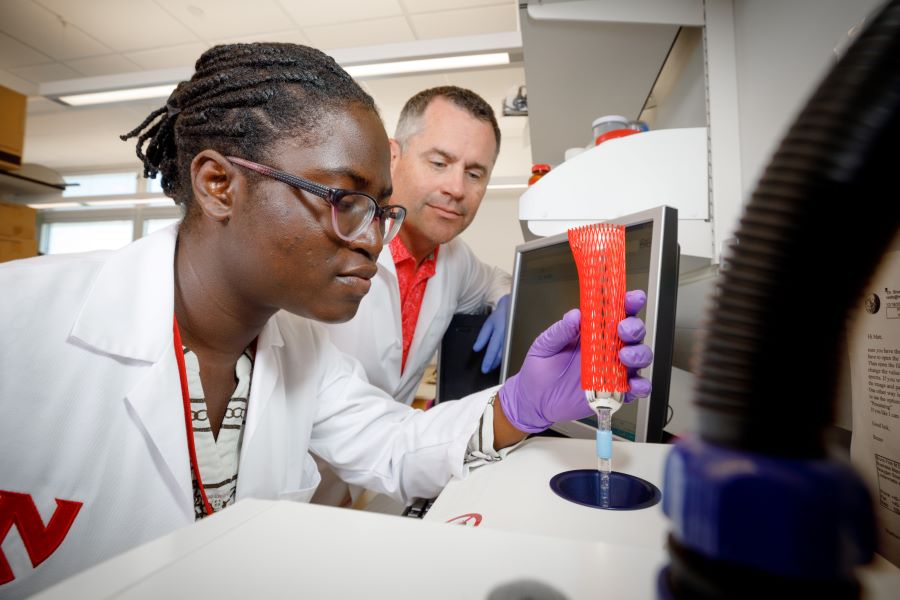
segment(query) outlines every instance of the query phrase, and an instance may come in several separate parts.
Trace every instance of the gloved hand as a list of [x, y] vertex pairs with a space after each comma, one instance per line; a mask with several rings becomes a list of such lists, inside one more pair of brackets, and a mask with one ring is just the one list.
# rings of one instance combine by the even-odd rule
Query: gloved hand
[[496, 307], [488, 317], [482, 327], [473, 346], [473, 351], [480, 352], [487, 344], [487, 349], [481, 367], [481, 372], [486, 374], [500, 366], [508, 319], [510, 297], [508, 293], [500, 298]]
[[646, 293], [641, 290], [626, 291], [625, 300], [625, 310], [627, 317], [618, 324], [617, 331], [620, 338], [626, 345], [619, 352], [620, 361], [628, 368], [628, 374], [630, 391], [624, 395], [623, 402], [628, 403], [637, 398], [644, 398], [650, 395], [652, 388], [650, 380], [637, 374], [638, 369], [646, 367], [653, 361], [653, 355], [649, 346], [642, 344], [646, 331], [642, 320], [634, 316], [642, 309], [646, 302]]
[[[585, 418], [593, 414], [581, 387], [580, 310], [574, 309], [566, 313], [562, 320], [552, 325], [539, 336], [531, 347], [519, 373], [508, 379], [499, 391], [501, 406], [506, 417], [515, 428], [527, 433], [535, 433], [545, 430], [554, 423]], [[635, 374], [637, 369], [648, 365], [652, 360], [652, 351], [646, 345], [638, 344], [644, 337], [645, 329], [642, 320], [632, 316], [619, 323], [618, 330], [620, 336], [627, 345], [620, 352], [620, 359], [629, 369], [629, 381], [632, 386], [624, 401], [650, 394], [649, 381]], [[626, 297], [626, 315], [638, 313], [647, 299], [643, 292], [627, 292]]]

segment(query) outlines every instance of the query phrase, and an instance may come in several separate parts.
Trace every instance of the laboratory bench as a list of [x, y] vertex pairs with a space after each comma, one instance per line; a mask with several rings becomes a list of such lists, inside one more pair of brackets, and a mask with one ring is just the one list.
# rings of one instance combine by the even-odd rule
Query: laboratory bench
[[353, 510], [289, 502], [245, 500], [203, 521], [120, 555], [37, 595], [40, 599], [213, 597], [219, 600], [274, 597], [339, 598], [480, 599], [507, 585], [548, 586], [566, 598], [595, 598], [601, 581], [605, 592], [621, 599], [653, 598], [656, 574], [666, 559], [662, 548], [651, 549], [509, 532], [486, 528], [469, 528]]
[[[282, 501], [245, 500], [190, 527], [186, 527], [112, 559], [44, 591], [38, 598], [104, 597], [141, 598], [209, 596], [221, 599], [282, 596], [459, 599], [485, 598], [507, 585], [521, 589], [547, 586], [568, 599], [605, 597], [647, 599], [656, 597], [657, 576], [668, 560], [664, 546], [668, 526], [659, 504], [637, 511], [609, 511], [578, 505], [559, 498], [549, 487], [550, 477], [563, 471], [596, 467], [593, 441], [537, 437], [525, 441], [500, 463], [473, 470], [465, 480], [451, 480], [422, 519]], [[660, 486], [664, 462], [671, 445], [615, 442], [613, 469], [631, 474]], [[895, 598], [900, 587], [900, 571], [883, 560], [861, 572], [868, 600]], [[241, 576], [223, 576], [224, 571], [238, 567]]]
[[[595, 441], [566, 438], [532, 437], [524, 442], [499, 463], [473, 470], [465, 480], [452, 479], [425, 515], [424, 520], [443, 522], [450, 521], [467, 514], [480, 515], [480, 527], [545, 535], [583, 541], [597, 541], [628, 546], [656, 549], [664, 548], [669, 523], [662, 512], [661, 503], [641, 510], [606, 510], [579, 505], [564, 499], [551, 490], [549, 483], [554, 474], [577, 469], [597, 469]], [[636, 476], [662, 488], [662, 477], [665, 459], [672, 447], [668, 444], [638, 444], [617, 440], [613, 445], [613, 470]]]

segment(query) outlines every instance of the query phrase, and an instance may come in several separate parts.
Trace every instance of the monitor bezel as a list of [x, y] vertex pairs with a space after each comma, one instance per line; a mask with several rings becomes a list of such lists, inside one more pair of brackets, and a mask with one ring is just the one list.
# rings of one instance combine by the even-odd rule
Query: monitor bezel
[[[645, 323], [647, 331], [645, 342], [654, 351], [654, 361], [641, 372], [653, 380], [653, 387], [649, 401], [638, 400], [634, 442], [663, 442], [663, 429], [666, 423], [674, 337], [675, 309], [678, 276], [677, 209], [665, 205], [654, 208], [608, 220], [584, 221], [584, 225], [592, 223], [608, 222], [628, 227], [652, 223], [652, 229]], [[509, 318], [502, 361], [501, 383], [507, 380], [512, 333], [518, 299], [520, 274], [523, 254], [557, 244], [568, 243], [568, 233], [564, 232], [516, 246]], [[567, 436], [592, 439], [597, 430], [588, 424], [573, 421], [555, 424], [552, 429]]]

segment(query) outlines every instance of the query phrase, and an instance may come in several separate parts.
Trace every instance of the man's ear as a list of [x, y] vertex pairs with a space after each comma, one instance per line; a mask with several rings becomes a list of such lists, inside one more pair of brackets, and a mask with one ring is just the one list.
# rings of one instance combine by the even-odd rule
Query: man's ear
[[227, 223], [233, 212], [235, 187], [233, 178], [236, 168], [223, 156], [214, 150], [203, 150], [194, 157], [191, 164], [191, 177], [194, 202], [202, 215], [214, 221]]
[[398, 141], [393, 138], [389, 138], [390, 149], [391, 157], [391, 169], [393, 173], [393, 171], [399, 158], [402, 153], [401, 147]]

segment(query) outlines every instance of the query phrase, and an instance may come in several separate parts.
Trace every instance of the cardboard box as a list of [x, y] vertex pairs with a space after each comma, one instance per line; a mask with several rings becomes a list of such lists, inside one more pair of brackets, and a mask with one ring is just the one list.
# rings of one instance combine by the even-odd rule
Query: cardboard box
[[32, 240], [36, 239], [36, 220], [37, 210], [24, 205], [10, 204], [0, 202], [0, 237]]
[[11, 170], [17, 169], [22, 166], [26, 112], [26, 96], [4, 87], [0, 85], [0, 168]]
[[37, 255], [37, 240], [32, 240], [9, 238], [4, 238], [0, 237], [0, 262], [4, 262], [24, 258], [32, 257]]

